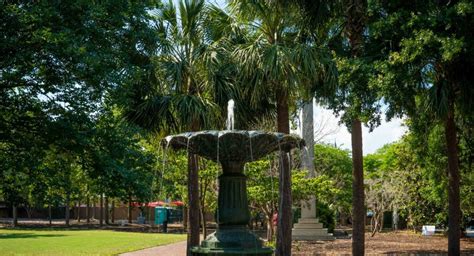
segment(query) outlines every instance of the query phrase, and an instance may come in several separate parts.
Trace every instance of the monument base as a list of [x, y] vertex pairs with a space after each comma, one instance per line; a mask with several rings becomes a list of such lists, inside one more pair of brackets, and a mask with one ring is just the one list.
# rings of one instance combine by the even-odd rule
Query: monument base
[[237, 226], [233, 227], [221, 227], [215, 232], [211, 234], [202, 242], [200, 246], [194, 247], [191, 249], [192, 255], [214, 255], [218, 256], [223, 255], [258, 255], [256, 256], [272, 255], [273, 251], [271, 248], [263, 246], [263, 241], [256, 235], [250, 231], [244, 226]]
[[296, 240], [317, 241], [315, 240], [324, 241], [330, 241], [335, 239], [333, 235], [328, 232], [327, 228], [323, 228], [323, 224], [318, 222], [320, 221], [316, 218], [300, 218], [292, 230], [292, 240]]

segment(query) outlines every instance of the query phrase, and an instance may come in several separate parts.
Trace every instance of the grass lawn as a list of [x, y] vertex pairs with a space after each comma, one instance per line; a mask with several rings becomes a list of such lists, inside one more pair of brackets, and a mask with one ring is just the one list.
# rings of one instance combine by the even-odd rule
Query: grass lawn
[[186, 235], [176, 234], [164, 234], [148, 233], [126, 232], [103, 230], [65, 230], [43, 229], [0, 229], [0, 254], [3, 255], [114, 255], [120, 253], [166, 244], [182, 241], [186, 239]]

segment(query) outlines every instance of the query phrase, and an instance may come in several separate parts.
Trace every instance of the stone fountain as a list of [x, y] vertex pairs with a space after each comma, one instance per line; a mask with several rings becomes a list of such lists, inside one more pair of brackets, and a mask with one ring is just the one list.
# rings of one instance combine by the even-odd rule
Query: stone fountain
[[[273, 255], [273, 249], [264, 246], [262, 240], [248, 229], [247, 225], [250, 219], [250, 212], [248, 206], [246, 183], [246, 177], [243, 172], [245, 163], [257, 160], [275, 151], [289, 152], [291, 149], [304, 147], [304, 141], [296, 136], [287, 134], [256, 131], [229, 130], [223, 131], [208, 131], [190, 132], [166, 137], [163, 142], [166, 146], [175, 150], [184, 149], [192, 153], [221, 164], [223, 172], [219, 177], [219, 186], [217, 214], [217, 231], [211, 234], [198, 246], [191, 249], [193, 255]], [[228, 121], [228, 128], [234, 126]]]

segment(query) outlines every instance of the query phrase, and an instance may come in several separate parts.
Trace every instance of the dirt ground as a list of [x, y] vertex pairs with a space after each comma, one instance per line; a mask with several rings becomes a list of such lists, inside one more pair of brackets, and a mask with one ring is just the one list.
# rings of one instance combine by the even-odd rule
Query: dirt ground
[[[400, 231], [398, 232], [393, 232], [379, 233], [372, 237], [368, 233], [366, 236], [366, 244], [365, 248], [366, 255], [447, 255], [447, 248], [448, 244], [447, 237], [441, 235], [426, 237], [414, 233], [409, 231]], [[292, 255], [297, 255], [301, 256], [305, 255], [351, 255], [351, 239], [338, 239], [334, 241], [320, 242], [299, 241], [293, 243], [293, 251]], [[467, 239], [463, 237], [461, 244], [462, 255], [474, 255], [474, 238]]]

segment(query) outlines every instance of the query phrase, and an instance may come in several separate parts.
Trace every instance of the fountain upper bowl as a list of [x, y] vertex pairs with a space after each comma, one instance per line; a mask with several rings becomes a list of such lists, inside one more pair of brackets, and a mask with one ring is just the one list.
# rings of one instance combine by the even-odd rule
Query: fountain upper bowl
[[216, 131], [218, 130], [207, 130], [209, 131], [188, 132], [165, 137], [162, 141], [162, 146], [169, 147], [176, 150], [185, 149], [192, 153], [217, 162], [251, 162], [259, 159], [275, 151], [289, 151], [294, 148], [301, 148], [305, 145], [304, 140], [295, 135], [275, 132], [232, 130]]

